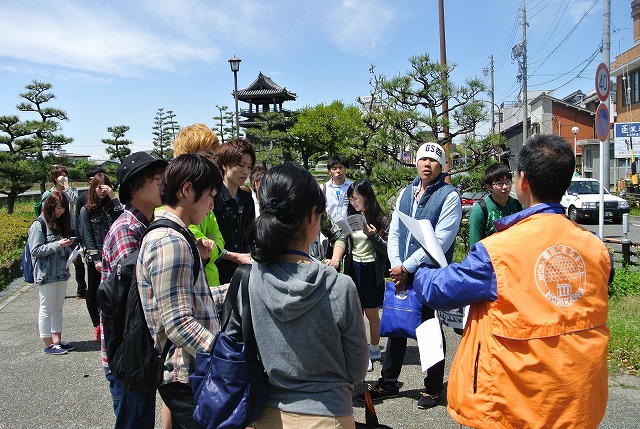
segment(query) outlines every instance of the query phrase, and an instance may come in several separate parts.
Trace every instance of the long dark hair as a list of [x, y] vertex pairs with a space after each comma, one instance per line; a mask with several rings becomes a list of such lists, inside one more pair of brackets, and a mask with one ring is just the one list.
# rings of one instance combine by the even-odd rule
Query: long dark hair
[[[42, 216], [50, 230], [55, 234], [58, 234], [65, 238], [69, 237], [69, 233], [71, 228], [70, 223], [69, 203], [66, 195], [62, 192], [55, 190], [43, 201]], [[55, 217], [55, 211], [57, 204], [65, 208], [65, 212], [58, 218]]]
[[251, 257], [259, 263], [268, 264], [276, 263], [291, 243], [297, 242], [306, 235], [305, 227], [302, 222], [304, 218], [313, 212], [320, 214], [326, 209], [326, 199], [316, 180], [308, 171], [293, 164], [282, 164], [271, 169], [263, 176], [259, 190], [260, 214], [250, 226], [247, 233], [248, 240], [252, 245]]
[[107, 175], [103, 173], [96, 173], [90, 183], [89, 189], [87, 192], [87, 202], [85, 207], [88, 212], [92, 212], [96, 210], [107, 212], [113, 210], [114, 206], [112, 200], [108, 195], [101, 199], [96, 195], [96, 189], [101, 185], [106, 185], [112, 187], [111, 181]]
[[[347, 191], [347, 197], [351, 198], [355, 190], [365, 199], [364, 215], [366, 219], [367, 223], [374, 225], [381, 236], [387, 227], [384, 213], [376, 198], [375, 193], [371, 185], [368, 181], [363, 179], [355, 182], [350, 185]], [[347, 209], [347, 214], [350, 215], [358, 213], [358, 212], [349, 202]]]

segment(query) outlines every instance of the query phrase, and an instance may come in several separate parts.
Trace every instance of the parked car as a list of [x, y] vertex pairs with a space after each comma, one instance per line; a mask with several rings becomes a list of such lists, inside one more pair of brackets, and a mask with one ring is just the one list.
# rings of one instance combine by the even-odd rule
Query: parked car
[[463, 214], [463, 216], [467, 216], [476, 202], [480, 201], [483, 197], [487, 195], [487, 191], [482, 191], [478, 192], [465, 192], [461, 194], [461, 199]]
[[[599, 202], [600, 182], [594, 179], [574, 177], [570, 185], [562, 199], [561, 203], [565, 209], [566, 215], [572, 220], [578, 222], [582, 220], [598, 219], [599, 211]], [[622, 223], [622, 215], [631, 211], [626, 200], [610, 194], [606, 188], [604, 190], [604, 215], [605, 219], [611, 220], [615, 223]]]

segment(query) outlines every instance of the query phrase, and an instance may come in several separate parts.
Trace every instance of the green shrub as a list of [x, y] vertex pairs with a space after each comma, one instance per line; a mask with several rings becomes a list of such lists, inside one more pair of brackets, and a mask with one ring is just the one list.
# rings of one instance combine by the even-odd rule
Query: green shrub
[[640, 268], [633, 266], [616, 266], [614, 280], [609, 286], [609, 297], [626, 296], [636, 295], [640, 297]]
[[14, 214], [10, 215], [6, 213], [6, 207], [0, 208], [0, 225], [2, 225], [2, 231], [0, 234], [0, 290], [4, 289], [9, 282], [20, 275], [19, 263], [22, 250], [26, 242], [29, 228], [34, 219], [33, 202], [21, 202], [16, 204]]

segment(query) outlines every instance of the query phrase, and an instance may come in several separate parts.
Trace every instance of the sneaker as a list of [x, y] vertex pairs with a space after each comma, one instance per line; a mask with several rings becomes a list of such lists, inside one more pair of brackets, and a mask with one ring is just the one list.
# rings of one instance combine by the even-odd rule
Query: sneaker
[[[376, 400], [397, 397], [399, 393], [399, 389], [396, 385], [392, 387], [385, 388], [381, 387], [379, 383], [374, 384], [376, 385], [366, 385], [369, 390], [372, 400]], [[356, 396], [356, 400], [364, 403], [364, 391]]]
[[434, 407], [438, 405], [440, 400], [439, 395], [432, 395], [425, 392], [421, 392], [421, 395], [418, 400], [417, 405], [417, 409], [429, 409]]
[[375, 350], [377, 351], [371, 351], [370, 349], [370, 360], [374, 361], [375, 360], [380, 360], [381, 358], [381, 353], [380, 349]]
[[97, 342], [101, 342], [101, 332], [100, 325], [99, 325], [95, 327], [95, 338]]
[[367, 372], [372, 372], [373, 370], [373, 364], [371, 359], [369, 359], [368, 368], [367, 367]]
[[63, 355], [68, 353], [68, 351], [63, 349], [59, 344], [52, 344], [51, 346], [47, 347], [44, 348], [44, 352], [45, 354], [56, 355]]
[[63, 341], [61, 341], [55, 344], [58, 345], [64, 350], [68, 351], [72, 351], [76, 348], [71, 344], [70, 343]]

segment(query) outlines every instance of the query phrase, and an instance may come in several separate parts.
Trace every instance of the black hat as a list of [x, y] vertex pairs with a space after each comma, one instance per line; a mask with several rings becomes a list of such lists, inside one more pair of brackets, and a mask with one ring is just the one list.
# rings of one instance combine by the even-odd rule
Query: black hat
[[128, 189], [127, 185], [136, 174], [148, 167], [157, 165], [162, 166], [168, 165], [168, 162], [164, 160], [154, 158], [146, 152], [136, 152], [126, 157], [117, 170], [116, 176], [119, 184], [119, 190], [121, 194]]

